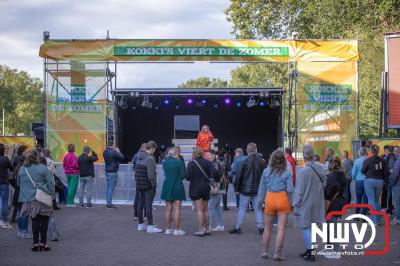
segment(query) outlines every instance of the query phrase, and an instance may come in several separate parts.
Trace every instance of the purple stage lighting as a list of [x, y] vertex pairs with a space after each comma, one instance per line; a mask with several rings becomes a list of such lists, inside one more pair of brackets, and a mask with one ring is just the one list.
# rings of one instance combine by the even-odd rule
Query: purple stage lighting
[[169, 99], [165, 99], [164, 102], [165, 105], [168, 105], [170, 103]]
[[193, 104], [194, 101], [193, 98], [188, 98], [187, 101], [188, 104]]
[[231, 103], [231, 99], [229, 98], [225, 98], [224, 101], [225, 104], [230, 104]]

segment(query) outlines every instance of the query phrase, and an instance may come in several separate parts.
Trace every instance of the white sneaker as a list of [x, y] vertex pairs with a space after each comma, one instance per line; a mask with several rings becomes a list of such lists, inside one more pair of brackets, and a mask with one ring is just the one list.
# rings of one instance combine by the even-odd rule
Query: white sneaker
[[13, 227], [10, 223], [6, 223], [7, 229], [12, 229]]
[[0, 223], [0, 227], [4, 229], [9, 229], [14, 228], [8, 223], [6, 223], [2, 221]]
[[174, 232], [174, 230], [172, 229], [166, 229], [165, 231], [165, 235], [172, 235]]
[[216, 227], [212, 229], [212, 231], [217, 232], [221, 232], [225, 230], [224, 226], [219, 225], [217, 226]]
[[158, 233], [162, 232], [162, 230], [157, 228], [153, 225], [149, 225], [147, 228], [147, 233]]
[[138, 224], [138, 231], [146, 231], [147, 230], [147, 226], [144, 224]]
[[181, 236], [185, 235], [185, 231], [184, 231], [180, 229], [178, 230], [174, 230], [174, 233], [172, 233], [176, 236]]

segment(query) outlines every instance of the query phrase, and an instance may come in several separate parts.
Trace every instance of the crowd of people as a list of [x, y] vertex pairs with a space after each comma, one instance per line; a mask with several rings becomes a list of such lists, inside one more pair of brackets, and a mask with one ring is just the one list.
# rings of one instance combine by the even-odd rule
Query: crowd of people
[[[379, 211], [383, 208], [388, 214], [394, 214], [392, 224], [400, 224], [400, 148], [391, 146], [384, 146], [384, 156], [379, 156], [380, 147], [368, 141], [358, 152], [358, 157], [353, 164], [346, 150], [336, 157], [334, 149], [326, 148], [325, 162], [320, 162], [320, 158], [314, 151], [312, 145], [304, 145], [302, 149], [303, 167], [297, 168], [290, 148], [275, 150], [270, 156], [268, 162], [259, 155], [256, 143], [249, 143], [246, 148], [246, 156], [242, 148], [236, 148], [233, 163], [228, 152], [219, 157], [216, 151], [212, 149], [213, 136], [208, 126], [204, 126], [200, 133], [190, 161], [186, 164], [179, 147], [170, 147], [161, 163], [164, 175], [161, 193], [161, 199], [165, 201], [165, 234], [179, 236], [186, 235], [181, 226], [181, 203], [187, 199], [184, 187], [184, 180], [190, 181], [188, 198], [193, 202], [198, 224], [195, 236], [202, 237], [226, 230], [223, 220], [223, 209], [228, 210], [226, 195], [231, 183], [236, 194], [237, 213], [235, 226], [228, 233], [233, 234], [242, 234], [241, 228], [249, 208], [254, 211], [258, 233], [263, 236], [261, 258], [270, 258], [269, 249], [273, 224], [277, 229], [274, 252], [272, 258], [277, 261], [285, 261], [282, 253], [289, 216], [292, 213], [295, 227], [301, 229], [304, 239], [305, 251], [299, 256], [306, 261], [315, 261], [311, 238], [311, 223], [323, 223], [328, 212], [342, 210], [343, 206], [351, 202], [351, 183], [355, 182], [355, 203], [368, 203], [374, 210]], [[63, 163], [67, 184], [57, 175], [48, 149], [29, 151], [25, 145], [19, 146], [16, 157], [11, 160], [4, 154], [4, 145], [0, 143], [0, 191], [2, 202], [2, 213], [0, 226], [5, 229], [13, 228], [8, 219], [9, 202], [14, 207], [11, 216], [11, 222], [17, 221], [19, 238], [33, 238], [32, 251], [50, 251], [47, 241], [48, 224], [53, 210], [58, 208], [54, 195], [58, 192], [59, 203], [65, 202], [68, 207], [80, 206], [92, 209], [91, 192], [95, 177], [94, 162], [98, 160], [97, 154], [89, 147], [85, 146], [81, 155], [77, 158], [74, 144], [69, 144]], [[137, 230], [149, 233], [161, 233], [163, 230], [154, 225], [153, 213], [153, 204], [157, 187], [157, 167], [154, 155], [158, 145], [154, 140], [142, 144], [132, 161], [136, 188], [134, 207], [134, 217], [138, 221]], [[119, 164], [125, 157], [111, 140], [103, 153], [105, 164], [106, 186], [106, 209], [117, 209], [112, 202], [114, 190], [118, 181]], [[373, 222], [377, 225], [381, 224], [380, 216], [371, 215]], [[331, 252], [326, 258], [340, 258], [340, 252]], [[367, 208], [356, 208], [355, 213], [369, 214]], [[8, 200], [10, 184], [14, 191], [13, 198]], [[28, 229], [29, 217], [32, 223], [32, 235]], [[79, 190], [79, 203], [75, 206], [75, 197]], [[333, 216], [328, 222], [335, 223], [338, 217]], [[84, 202], [84, 191], [87, 195], [86, 206]]]

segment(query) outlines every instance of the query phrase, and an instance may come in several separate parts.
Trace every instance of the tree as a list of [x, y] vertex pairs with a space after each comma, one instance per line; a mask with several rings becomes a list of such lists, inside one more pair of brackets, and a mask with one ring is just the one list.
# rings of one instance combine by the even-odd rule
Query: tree
[[15, 135], [18, 133], [22, 133], [26, 135], [31, 135], [31, 123], [43, 121], [43, 97], [41, 92], [42, 84], [39, 79], [30, 77], [26, 72], [13, 69], [3, 65], [0, 65], [0, 111], [5, 110], [5, 131], [6, 135]]
[[180, 88], [216, 88], [227, 87], [228, 83], [227, 81], [219, 78], [211, 78], [203, 76], [195, 79], [191, 79], [177, 86]]
[[339, 0], [317, 0], [313, 1], [291, 0], [280, 1], [266, 0], [231, 0], [231, 4], [225, 12], [228, 20], [233, 23], [233, 34], [238, 38], [252, 39], [269, 38], [289, 38], [292, 32], [298, 32], [301, 39], [343, 39], [350, 38], [359, 40], [359, 50], [361, 57], [359, 71], [360, 109], [361, 138], [375, 137], [378, 133], [380, 100], [380, 80], [383, 69], [384, 59], [383, 33], [400, 30], [400, 0], [359, 0], [355, 1]]

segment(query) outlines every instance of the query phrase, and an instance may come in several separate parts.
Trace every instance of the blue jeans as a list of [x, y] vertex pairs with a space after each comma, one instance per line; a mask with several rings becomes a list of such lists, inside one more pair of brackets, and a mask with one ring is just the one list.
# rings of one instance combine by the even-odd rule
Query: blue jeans
[[261, 211], [258, 207], [258, 199], [257, 195], [252, 197], [249, 197], [242, 194], [240, 194], [239, 204], [239, 208], [237, 218], [236, 225], [236, 229], [240, 229], [241, 226], [244, 220], [247, 210], [249, 202], [251, 201], [253, 205], [255, 216], [256, 214], [256, 222], [257, 226], [260, 230], [264, 228], [264, 222], [263, 215]]
[[[356, 180], [355, 184], [356, 198], [356, 203], [359, 204], [368, 204], [368, 200], [367, 196], [365, 192], [364, 185], [364, 180]], [[367, 210], [366, 208], [362, 208], [362, 210], [359, 209], [361, 208], [356, 208], [356, 213], [359, 214], [361, 210], [361, 214], [366, 214]]]
[[[364, 187], [368, 200], [368, 204], [370, 204], [374, 210], [379, 211], [381, 210], [380, 203], [380, 197], [382, 190], [383, 184], [383, 180], [381, 179], [367, 178], [364, 182]], [[375, 215], [371, 217], [371, 218], [375, 224], [378, 224], [380, 220], [380, 216], [375, 216]]]
[[346, 180], [346, 186], [344, 192], [344, 197], [347, 204], [351, 203], [351, 181], [353, 180]]
[[223, 226], [222, 215], [222, 210], [221, 206], [222, 194], [217, 194], [215, 195], [211, 195], [208, 203], [209, 215], [209, 222], [211, 227], [213, 227], [213, 226], [215, 215], [216, 213], [217, 219], [217, 225], [219, 226]]
[[392, 199], [395, 209], [395, 218], [398, 220], [400, 220], [400, 185], [396, 186], [392, 186]]
[[2, 212], [1, 210], [2, 217], [2, 221], [5, 223], [7, 223], [8, 216], [8, 212], [9, 194], [9, 184], [1, 184], [0, 187], [0, 194], [2, 202]]
[[118, 180], [118, 176], [117, 172], [106, 172], [106, 201], [108, 206], [112, 204], [112, 199], [115, 188], [116, 185]]
[[88, 176], [86, 177], [80, 177], [79, 194], [79, 203], [82, 204], [83, 204], [83, 199], [85, 188], [86, 186], [87, 190], [87, 204], [90, 205], [91, 205], [92, 190], [93, 184], [94, 180], [93, 182], [94, 177]]
[[312, 242], [311, 241], [311, 227], [308, 227], [303, 229], [303, 238], [306, 248], [307, 249], [311, 249]]

